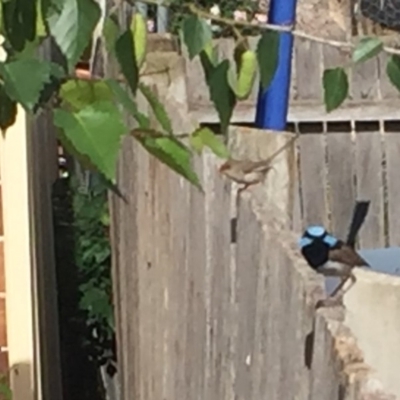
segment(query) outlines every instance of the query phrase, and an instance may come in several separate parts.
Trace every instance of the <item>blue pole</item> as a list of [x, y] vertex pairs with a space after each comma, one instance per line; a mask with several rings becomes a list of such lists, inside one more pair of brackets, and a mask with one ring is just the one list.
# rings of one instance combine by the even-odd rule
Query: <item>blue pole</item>
[[[256, 126], [263, 129], [269, 129], [281, 131], [285, 130], [287, 119], [291, 74], [291, 64], [293, 45], [293, 35], [290, 33], [280, 32], [279, 53], [279, 60], [277, 69], [269, 87], [264, 91], [260, 90], [258, 98], [256, 114]], [[268, 22], [272, 24], [281, 25], [291, 25], [295, 22], [297, 0], [271, 0], [270, 5]]]

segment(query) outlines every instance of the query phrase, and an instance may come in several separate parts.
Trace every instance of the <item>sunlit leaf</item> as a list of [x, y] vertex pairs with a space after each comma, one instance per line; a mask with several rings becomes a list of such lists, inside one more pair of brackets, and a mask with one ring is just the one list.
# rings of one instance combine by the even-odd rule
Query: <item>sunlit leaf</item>
[[0, 64], [0, 72], [3, 77], [5, 89], [10, 98], [22, 104], [25, 109], [29, 111], [32, 110], [38, 101], [42, 90], [45, 84], [50, 82], [53, 68], [51, 63], [37, 59], [20, 59], [4, 64]]
[[113, 92], [115, 97], [119, 102], [125, 109], [127, 111], [134, 117], [138, 124], [140, 128], [146, 129], [150, 128], [150, 119], [146, 115], [139, 111], [136, 102], [132, 99], [127, 91], [123, 88], [122, 88], [120, 84], [114, 80], [110, 80], [112, 79], [106, 81], [107, 84]]
[[172, 169], [200, 189], [201, 189], [201, 185], [199, 179], [192, 166], [192, 154], [189, 149], [182, 145], [175, 137], [159, 134], [158, 136], [156, 131], [154, 137], [150, 135], [145, 135], [141, 137], [135, 136], [136, 138], [150, 154], [154, 155], [159, 160], [170, 167]]
[[352, 58], [354, 63], [361, 63], [366, 61], [378, 55], [383, 49], [383, 43], [379, 37], [363, 37], [357, 44], [353, 52]]
[[347, 97], [349, 87], [347, 75], [344, 69], [340, 67], [329, 69], [325, 70], [323, 76], [324, 100], [327, 112], [330, 112], [339, 107]]
[[130, 28], [133, 36], [134, 48], [134, 52], [136, 59], [136, 63], [139, 69], [142, 65], [145, 59], [147, 43], [147, 24], [144, 18], [141, 13], [135, 13], [132, 17], [131, 25]]
[[250, 50], [245, 50], [238, 56], [237, 67], [237, 78], [236, 85], [234, 88], [234, 90], [238, 99], [243, 100], [247, 98], [250, 94], [252, 90], [256, 75], [257, 71], [257, 58], [256, 53]]
[[61, 86], [60, 93], [60, 97], [64, 102], [71, 106], [74, 111], [78, 111], [83, 108], [98, 101], [111, 101], [114, 97], [112, 90], [109, 87], [105, 81], [95, 81], [74, 79], [70, 79]]
[[121, 114], [116, 105], [111, 102], [103, 102], [94, 103], [89, 105], [77, 112], [71, 112], [59, 109], [54, 111], [54, 122], [57, 127], [61, 128], [68, 139], [77, 152], [88, 157], [99, 172], [112, 182], [115, 182], [116, 167], [116, 163], [122, 137], [128, 131], [126, 127], [123, 123]]
[[204, 146], [208, 147], [214, 154], [221, 158], [229, 158], [229, 151], [221, 139], [210, 129], [206, 127], [201, 127], [194, 132], [191, 136], [193, 139], [195, 144], [194, 145], [198, 150], [200, 152]]

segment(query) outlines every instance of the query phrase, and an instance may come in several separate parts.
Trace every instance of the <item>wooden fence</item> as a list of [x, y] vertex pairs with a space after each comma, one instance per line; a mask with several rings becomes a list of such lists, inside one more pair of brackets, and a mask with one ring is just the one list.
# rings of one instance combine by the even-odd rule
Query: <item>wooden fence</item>
[[[290, 223], [287, 211], [296, 201], [293, 197], [292, 182], [287, 173], [296, 165], [294, 148], [278, 157], [276, 177], [270, 175], [265, 184], [236, 200], [236, 189], [216, 171], [220, 161], [208, 153], [194, 163], [205, 187], [203, 194], [145, 152], [137, 143], [129, 138], [125, 141], [118, 174], [122, 192], [127, 196], [126, 201], [113, 197], [112, 202], [114, 273], [122, 398], [149, 399], [277, 399], [395, 399], [374, 389], [369, 373], [355, 339], [343, 324], [342, 310], [325, 310], [316, 314], [314, 310], [315, 301], [323, 295], [322, 279], [314, 274], [300, 257], [296, 248], [297, 237], [287, 228]], [[254, 154], [257, 150], [255, 143], [270, 143], [266, 152], [270, 153], [287, 139], [286, 135], [278, 135], [239, 129], [233, 133], [232, 148]], [[287, 178], [277, 191], [276, 184], [284, 173]]]
[[345, 237], [355, 199], [365, 199], [371, 201], [370, 211], [360, 235], [360, 245], [364, 248], [375, 248], [400, 245], [400, 212], [398, 206], [400, 199], [399, 185], [400, 153], [400, 132], [381, 132], [377, 131], [335, 132], [315, 134], [310, 133], [302, 135], [299, 142], [300, 164], [300, 182], [299, 195], [302, 205], [301, 224], [296, 226], [300, 227], [312, 223], [323, 223], [328, 226], [340, 237]]
[[[325, 111], [323, 100], [322, 76], [324, 69], [346, 65], [351, 61], [351, 52], [347, 49], [340, 49], [329, 45], [296, 38], [292, 66], [292, 76], [290, 98], [289, 121], [293, 122], [316, 121], [379, 121], [400, 119], [400, 112], [394, 100], [399, 100], [400, 95], [390, 82], [386, 74], [386, 65], [389, 58], [385, 53], [353, 68], [348, 68], [349, 76], [349, 97], [342, 106], [328, 115]], [[211, 104], [200, 61], [196, 58], [192, 61], [187, 60], [185, 72], [187, 77], [188, 99], [191, 110], [197, 119], [203, 122], [217, 122], [217, 118]], [[259, 86], [257, 77], [251, 96], [246, 100], [238, 103], [233, 118], [233, 122], [244, 123], [253, 123], [255, 118], [255, 106]], [[232, 38], [216, 40], [218, 52], [221, 58], [232, 58], [234, 43]], [[258, 40], [257, 36], [249, 38], [251, 47], [255, 48]]]

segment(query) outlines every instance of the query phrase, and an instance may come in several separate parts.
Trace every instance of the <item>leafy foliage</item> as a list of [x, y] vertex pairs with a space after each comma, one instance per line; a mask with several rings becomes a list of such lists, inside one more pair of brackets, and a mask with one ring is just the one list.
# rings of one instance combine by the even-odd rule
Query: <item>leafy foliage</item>
[[[207, 146], [224, 158], [227, 153], [220, 148], [213, 132], [201, 129], [188, 133], [192, 145], [187, 148], [174, 134], [171, 119], [156, 92], [142, 80], [141, 73], [146, 62], [147, 40], [146, 20], [139, 14], [134, 14], [127, 25], [127, 29], [122, 29], [116, 19], [115, 6], [112, 13], [103, 16], [96, 0], [33, 0], [29, 2], [22, 0], [2, 1], [1, 27], [5, 40], [4, 47], [8, 57], [0, 63], [0, 128], [4, 131], [14, 123], [19, 104], [34, 115], [44, 108], [53, 108], [54, 122], [60, 129], [59, 136], [65, 147], [90, 169], [97, 171], [112, 184], [116, 183], [116, 161], [123, 136], [132, 132], [122, 114], [122, 109], [131, 115], [140, 129], [133, 136], [140, 144], [179, 174], [201, 189], [201, 184], [192, 166], [192, 155]], [[233, 21], [232, 17], [237, 10], [245, 12], [247, 21], [252, 21], [258, 11], [256, 2], [249, 0], [224, 0], [217, 3], [223, 19], [210, 23], [207, 13], [215, 5], [213, 0], [202, 0], [195, 4], [207, 12], [198, 12], [182, 0], [177, 0], [170, 6], [176, 22], [176, 29], [191, 59], [199, 57], [212, 100], [220, 121], [220, 133], [226, 134], [237, 103], [249, 97], [256, 77], [259, 73], [262, 90], [267, 90], [274, 76], [279, 62], [279, 46], [281, 34], [273, 30], [255, 27]], [[102, 32], [110, 57], [115, 57], [121, 73], [112, 79], [97, 77], [78, 79], [71, 74], [77, 62], [90, 45], [94, 32]], [[348, 78], [343, 65], [323, 71], [324, 100], [328, 113], [340, 106], [348, 95]], [[383, 51], [383, 43], [376, 37], [364, 37], [354, 47], [351, 64], [361, 64]], [[35, 49], [48, 37], [53, 38], [62, 56], [58, 64], [38, 59]], [[216, 52], [213, 38], [232, 34], [237, 38], [233, 58], [221, 59]], [[387, 73], [392, 83], [399, 89], [398, 58], [392, 57], [387, 66]], [[157, 122], [155, 127], [151, 118], [140, 110], [136, 102], [136, 95], [138, 90], [146, 99]], [[249, 33], [261, 35], [256, 49], [251, 49], [244, 35]]]
[[85, 339], [85, 343], [95, 361], [100, 365], [107, 365], [110, 372], [115, 371], [115, 362], [116, 358], [115, 347], [115, 330], [112, 303], [111, 264], [111, 250], [109, 238], [109, 220], [107, 198], [107, 188], [104, 182], [94, 174], [87, 188], [82, 187], [82, 183], [75, 174], [70, 182], [74, 193], [73, 206], [75, 223], [73, 228], [75, 236], [75, 257], [79, 274], [80, 308], [85, 313], [88, 327], [88, 335]]
[[[95, 165], [101, 170], [105, 177], [114, 183], [116, 164], [122, 136], [127, 133], [126, 128], [122, 122], [122, 118], [119, 110], [112, 102], [98, 101], [98, 102], [88, 105], [77, 112], [71, 112], [59, 109], [55, 111], [54, 123], [64, 131], [64, 135], [68, 138], [73, 147], [81, 154], [87, 156], [91, 161]], [[108, 132], [113, 132], [112, 136]]]

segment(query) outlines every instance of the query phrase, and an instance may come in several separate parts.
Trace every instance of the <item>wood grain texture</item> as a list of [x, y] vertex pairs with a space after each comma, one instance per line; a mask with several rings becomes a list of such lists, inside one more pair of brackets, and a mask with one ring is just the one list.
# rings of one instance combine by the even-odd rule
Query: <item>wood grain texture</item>
[[[322, 87], [321, 83], [322, 71], [322, 59], [321, 44], [309, 41], [309, 40], [296, 39], [295, 44], [296, 86], [296, 93], [297, 95], [296, 100], [300, 101], [305, 100], [322, 100]], [[311, 79], [308, 77], [314, 77]]]
[[350, 223], [352, 216], [355, 201], [354, 173], [354, 159], [355, 149], [353, 145], [350, 133], [339, 133], [333, 132], [327, 134], [327, 148], [328, 160], [327, 165], [328, 171], [329, 195], [331, 218], [331, 227], [333, 234], [345, 241]]
[[371, 203], [367, 217], [359, 235], [361, 248], [376, 248], [383, 247], [385, 242], [384, 238], [383, 197], [382, 163], [381, 136], [379, 132], [358, 132], [356, 135], [356, 165], [357, 187], [357, 199], [364, 200], [370, 200]]
[[230, 398], [234, 379], [232, 371], [234, 367], [233, 361], [232, 342], [236, 328], [235, 307], [234, 303], [235, 291], [231, 261], [231, 182], [225, 179], [217, 173], [215, 156], [209, 153], [203, 155], [205, 171], [204, 169], [207, 184], [205, 200], [206, 218], [206, 237], [207, 249], [206, 272], [207, 291], [209, 298], [207, 305], [208, 347], [210, 356], [208, 359], [209, 367], [207, 379], [209, 383], [210, 392], [206, 392], [205, 398], [215, 399]]
[[400, 177], [399, 173], [400, 169], [400, 135], [397, 133], [385, 133], [384, 137], [385, 139], [386, 165], [387, 183], [388, 219], [389, 246], [400, 246], [400, 212], [399, 208], [400, 200]]
[[367, 100], [371, 101], [378, 100], [379, 80], [379, 62], [377, 57], [373, 58], [353, 67], [350, 86], [351, 86], [351, 95], [354, 100], [358, 100], [363, 101]]
[[308, 225], [313, 224], [321, 224], [328, 227], [328, 217], [326, 201], [326, 179], [325, 150], [324, 135], [320, 134], [302, 134], [300, 138], [300, 165], [301, 187], [303, 210], [303, 228]]

